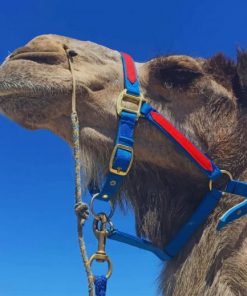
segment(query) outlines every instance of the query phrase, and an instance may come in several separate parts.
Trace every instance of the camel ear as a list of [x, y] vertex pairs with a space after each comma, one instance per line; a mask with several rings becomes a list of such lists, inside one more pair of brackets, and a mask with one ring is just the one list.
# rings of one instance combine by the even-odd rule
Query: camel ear
[[[237, 55], [237, 73], [239, 85], [239, 98], [245, 100], [243, 101], [247, 101], [247, 51], [243, 51], [239, 49], [238, 48]], [[247, 102], [244, 103], [247, 105]]]

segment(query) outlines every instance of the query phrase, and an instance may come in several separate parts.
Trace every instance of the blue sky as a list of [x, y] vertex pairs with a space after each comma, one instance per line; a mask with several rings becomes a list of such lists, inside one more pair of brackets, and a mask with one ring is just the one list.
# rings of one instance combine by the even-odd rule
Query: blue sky
[[[63, 141], [49, 132], [42, 130], [33, 132], [23, 129], [4, 117], [0, 117], [0, 133], [1, 137], [0, 156], [0, 278], [0, 296], [7, 296], [72, 296], [87, 295], [86, 281], [80, 258], [76, 235], [76, 222], [73, 211], [73, 162], [71, 150]], [[121, 2], [115, 1], [70, 1], [52, 0], [20, 1], [14, 0], [10, 2], [5, 1], [1, 3], [0, 20], [1, 45], [0, 50], [0, 61], [16, 48], [23, 45], [37, 35], [47, 33], [61, 34], [83, 40], [90, 40], [112, 48], [130, 53], [136, 61], [145, 61], [157, 55], [171, 53], [180, 53], [196, 56], [208, 57], [221, 50], [234, 59], [237, 47], [247, 48], [247, 20], [246, 15], [247, 5], [246, 1], [217, 1], [213, 0], [195, 1], [128, 1]], [[114, 273], [108, 285], [108, 295], [136, 295], [151, 296], [156, 294], [157, 277], [162, 266], [161, 262], [149, 253], [109, 241], [106, 246], [114, 265]], [[117, 211], [113, 219], [115, 225], [120, 229], [134, 233], [134, 219], [131, 213], [124, 215]], [[96, 242], [93, 237], [90, 223], [88, 223], [85, 234], [90, 254], [96, 249]]]

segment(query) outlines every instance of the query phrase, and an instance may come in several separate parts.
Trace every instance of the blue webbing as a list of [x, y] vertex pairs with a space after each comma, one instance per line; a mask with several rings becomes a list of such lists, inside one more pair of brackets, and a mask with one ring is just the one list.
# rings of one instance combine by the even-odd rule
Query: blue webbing
[[104, 276], [95, 276], [95, 282], [94, 280], [95, 290], [95, 295], [98, 296], [105, 296], [106, 294], [107, 282], [107, 278]]
[[[158, 249], [146, 240], [115, 230], [110, 231], [108, 238], [115, 240], [140, 248], [150, 251], [163, 260], [168, 260], [177, 255], [178, 253], [193, 235], [206, 220], [215, 208], [223, 192], [213, 189], [207, 193], [201, 203], [185, 225], [184, 224], [178, 232], [167, 245], [163, 250]], [[120, 115], [117, 138], [115, 142], [116, 148], [112, 163], [112, 168], [124, 171], [127, 171], [133, 159], [133, 153], [132, 149], [134, 142], [134, 132], [138, 118], [136, 114], [129, 112], [123, 111]], [[103, 184], [102, 188], [97, 194], [96, 198], [101, 200], [108, 201], [113, 198], [120, 187], [124, 176], [119, 175], [109, 171]], [[234, 221], [247, 213], [247, 199], [241, 203], [233, 207], [225, 213], [219, 220], [218, 229], [220, 229], [230, 222]], [[167, 137], [182, 149], [182, 152], [196, 164], [198, 165], [174, 139], [151, 118], [150, 112], [155, 110], [149, 104], [143, 103], [141, 110], [142, 114]], [[247, 197], [247, 183], [236, 180], [229, 180], [225, 191], [229, 193]], [[127, 76], [125, 60], [122, 54], [125, 87], [130, 94], [139, 96], [140, 92], [138, 79], [132, 83], [128, 80]], [[221, 175], [220, 169], [211, 161], [213, 169], [212, 173], [199, 168], [207, 175], [209, 179], [213, 180]]]

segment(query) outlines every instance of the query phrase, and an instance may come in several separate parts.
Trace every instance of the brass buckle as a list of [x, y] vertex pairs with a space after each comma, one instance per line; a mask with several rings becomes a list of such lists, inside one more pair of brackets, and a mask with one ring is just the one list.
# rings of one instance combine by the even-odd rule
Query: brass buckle
[[[141, 112], [142, 103], [147, 101], [143, 96], [141, 93], [139, 96], [132, 95], [127, 93], [127, 89], [124, 89], [120, 94], [117, 100], [117, 107], [116, 105], [118, 115], [121, 115], [122, 111], [124, 111], [136, 114], [136, 115], [138, 118], [142, 115]], [[134, 104], [133, 107], [134, 108], [128, 107], [124, 107], [123, 104], [124, 100], [126, 102], [130, 102]]]
[[[110, 172], [116, 174], [116, 175], [125, 176], [128, 174], [131, 168], [133, 161], [133, 148], [122, 144], [116, 144], [114, 148], [110, 159], [109, 168]], [[116, 153], [118, 148], [131, 152], [132, 156], [131, 155], [131, 160], [128, 167], [126, 171], [123, 171], [121, 167], [115, 169], [113, 168], [113, 164]]]

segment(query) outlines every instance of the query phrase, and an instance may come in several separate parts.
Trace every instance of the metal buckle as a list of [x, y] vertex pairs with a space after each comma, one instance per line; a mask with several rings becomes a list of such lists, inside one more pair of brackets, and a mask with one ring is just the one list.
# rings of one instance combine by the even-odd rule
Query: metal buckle
[[[225, 170], [221, 170], [222, 175], [224, 175], [228, 176], [230, 180], [233, 180], [233, 176], [232, 175], [229, 171]], [[211, 178], [209, 181], [209, 186], [210, 192], [213, 188], [213, 181]], [[224, 191], [225, 190], [221, 191], [224, 192]]]
[[[142, 104], [147, 101], [143, 96], [141, 93], [139, 96], [132, 95], [128, 93], [127, 94], [127, 89], [124, 89], [120, 94], [117, 100], [117, 107], [116, 105], [118, 115], [121, 115], [122, 111], [124, 111], [136, 114], [136, 115], [139, 119], [140, 116], [142, 116], [141, 111]], [[130, 102], [134, 104], [133, 107], [134, 108], [129, 107], [125, 107], [123, 106], [123, 102]]]
[[[116, 175], [125, 176], [128, 174], [131, 168], [133, 161], [133, 148], [122, 144], [116, 144], [114, 148], [110, 159], [109, 168], [110, 172], [116, 174]], [[113, 166], [114, 159], [117, 151], [117, 149], [122, 149], [131, 152], [132, 155], [131, 158], [129, 165], [126, 171], [123, 171], [121, 167], [114, 169]]]

